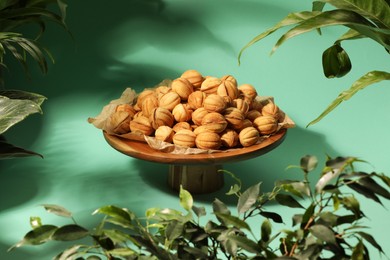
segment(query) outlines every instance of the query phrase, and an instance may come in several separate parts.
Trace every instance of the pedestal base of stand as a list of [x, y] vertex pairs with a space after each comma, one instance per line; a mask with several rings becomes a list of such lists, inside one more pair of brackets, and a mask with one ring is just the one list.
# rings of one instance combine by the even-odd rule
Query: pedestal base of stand
[[218, 190], [223, 187], [224, 182], [224, 178], [223, 173], [218, 172], [218, 170], [222, 169], [222, 165], [169, 165], [168, 185], [175, 190], [179, 191], [181, 186], [188, 191], [193, 194], [201, 194], [210, 193]]

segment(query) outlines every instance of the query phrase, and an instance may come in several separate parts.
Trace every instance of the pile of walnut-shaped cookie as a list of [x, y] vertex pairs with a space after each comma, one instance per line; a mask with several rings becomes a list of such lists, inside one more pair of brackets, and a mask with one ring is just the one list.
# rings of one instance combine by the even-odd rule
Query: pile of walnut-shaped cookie
[[109, 119], [113, 132], [117, 134], [136, 133], [154, 137], [159, 140], [186, 147], [194, 147], [202, 149], [219, 149], [241, 147], [246, 147], [256, 144], [261, 136], [273, 134], [278, 128], [278, 123], [282, 121], [285, 115], [271, 99], [261, 99], [253, 86], [249, 84], [237, 85], [236, 79], [230, 75], [220, 78], [209, 76], [203, 77], [197, 70], [187, 70], [178, 78], [172, 80], [169, 86], [162, 85], [152, 89], [146, 89], [139, 94], [133, 104], [122, 104], [117, 106], [116, 110]]

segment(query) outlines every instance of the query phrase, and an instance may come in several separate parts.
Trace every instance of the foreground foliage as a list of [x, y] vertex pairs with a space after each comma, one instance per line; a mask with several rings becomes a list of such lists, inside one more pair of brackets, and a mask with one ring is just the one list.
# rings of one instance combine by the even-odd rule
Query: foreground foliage
[[[67, 30], [65, 23], [66, 9], [66, 4], [60, 0], [2, 0], [0, 3], [0, 84], [3, 88], [0, 88], [0, 159], [35, 155], [42, 156], [34, 152], [23, 149], [7, 142], [2, 135], [10, 128], [24, 119], [28, 116], [35, 113], [42, 113], [41, 105], [45, 99], [42, 95], [19, 90], [8, 90], [4, 89], [5, 84], [2, 73], [8, 70], [6, 57], [14, 58], [22, 67], [25, 73], [29, 75], [28, 68], [28, 56], [37, 63], [43, 74], [48, 71], [48, 64], [47, 60], [54, 62], [53, 58], [50, 52], [38, 42], [45, 31], [47, 22], [53, 22], [59, 24]], [[21, 31], [30, 25], [36, 25], [39, 31], [32, 37]], [[58, 9], [58, 13], [54, 12], [51, 7], [54, 4]]]
[[[348, 30], [342, 35], [328, 48], [323, 52], [322, 59], [322, 63], [324, 75], [328, 78], [335, 78], [342, 77], [349, 73], [352, 67], [352, 63], [347, 53], [341, 46], [343, 41], [362, 39], [369, 39], [380, 45], [387, 55], [390, 50], [390, 0], [314, 0], [312, 6], [312, 10], [291, 13], [272, 27], [253, 38], [240, 52], [238, 58], [240, 60], [244, 50], [279, 30], [286, 27], [292, 27], [279, 38], [272, 50], [271, 54], [277, 50], [280, 46], [288, 40], [299, 35], [316, 30], [320, 33], [323, 28], [330, 26], [344, 26]], [[338, 97], [315, 119], [307, 125], [314, 124], [321, 120], [341, 103], [347, 100], [359, 91], [370, 85], [386, 80], [390, 80], [390, 72], [374, 70], [363, 75], [352, 84], [350, 88], [340, 93]], [[326, 9], [326, 4], [331, 7]]]
[[[261, 183], [256, 184], [243, 191], [240, 180], [228, 172], [237, 181], [226, 194], [238, 197], [236, 212], [232, 212], [221, 200], [215, 199], [212, 204], [212, 214], [207, 214], [206, 208], [196, 206], [190, 193], [182, 188], [179, 195], [182, 211], [169, 208], [148, 208], [144, 217], [137, 217], [131, 210], [113, 205], [104, 206], [94, 211], [91, 215], [102, 215], [103, 219], [97, 226], [91, 229], [81, 226], [73, 217], [72, 213], [63, 207], [55, 205], [43, 205], [47, 211], [72, 220], [69, 224], [61, 226], [41, 223], [40, 217], [31, 217], [30, 222], [32, 230], [27, 233], [22, 240], [9, 249], [30, 245], [38, 245], [52, 241], [75, 241], [74, 245], [60, 253], [54, 259], [192, 259], [352, 259], [370, 259], [368, 244], [378, 250], [381, 254], [385, 254], [381, 246], [369, 232], [364, 224], [365, 214], [358, 199], [361, 195], [381, 205], [381, 199], [390, 199], [390, 178], [383, 174], [355, 171], [354, 164], [362, 161], [353, 157], [328, 158], [315, 185], [309, 183], [308, 175], [317, 168], [317, 159], [313, 156], [306, 156], [301, 159], [299, 168], [303, 171], [303, 180], [285, 180], [276, 182], [273, 190], [269, 192], [261, 192]], [[274, 202], [289, 208], [283, 214], [271, 211]], [[274, 230], [277, 223], [284, 224], [291, 219], [292, 223], [291, 229]], [[254, 228], [248, 221], [257, 223]], [[352, 191], [361, 194], [356, 197]], [[288, 216], [289, 211], [297, 211]]]

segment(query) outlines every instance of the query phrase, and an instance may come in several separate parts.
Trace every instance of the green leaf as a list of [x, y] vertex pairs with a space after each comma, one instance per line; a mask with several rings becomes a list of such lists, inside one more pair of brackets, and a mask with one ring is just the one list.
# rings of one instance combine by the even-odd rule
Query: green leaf
[[353, 29], [349, 29], [349, 30], [337, 39], [334, 43], [335, 44], [340, 44], [342, 41], [347, 40], [352, 40], [366, 38], [366, 36]]
[[116, 256], [123, 256], [123, 257], [127, 256], [131, 256], [136, 254], [137, 253], [133, 250], [129, 248], [116, 248], [112, 250], [111, 250], [106, 251], [111, 255]]
[[373, 191], [360, 184], [356, 182], [350, 181], [352, 180], [345, 179], [344, 182], [350, 188], [363, 195], [367, 198], [371, 199], [378, 203], [382, 205], [382, 203], [378, 197], [377, 197]]
[[305, 212], [302, 217], [301, 226], [302, 229], [304, 229], [311, 218], [313, 217], [315, 208], [316, 206], [315, 202], [311, 203], [309, 207], [305, 210]]
[[243, 51], [252, 45], [259, 41], [283, 27], [289, 26], [291, 25], [298, 24], [303, 21], [315, 16], [319, 14], [321, 12], [309, 12], [305, 11], [303, 12], [291, 13], [289, 14], [282, 20], [271, 28], [267, 30], [259, 35], [255, 37], [241, 49], [239, 54], [238, 57], [238, 61], [240, 65], [240, 63], [241, 57], [243, 53]]
[[185, 210], [190, 211], [193, 205], [193, 199], [190, 193], [186, 190], [181, 187], [183, 186], [180, 186], [180, 192], [179, 196], [180, 200], [180, 204]]
[[247, 238], [248, 237], [233, 235], [228, 235], [227, 237], [229, 241], [234, 241], [234, 243], [240, 247], [248, 252], [252, 253], [257, 254], [262, 252], [262, 248], [255, 242]]
[[130, 240], [130, 235], [127, 234], [118, 229], [106, 229], [104, 230], [103, 231], [104, 235], [105, 235], [113, 241], [115, 245], [116, 244], [124, 243], [129, 240]]
[[78, 225], [74, 224], [70, 224], [58, 228], [52, 235], [52, 239], [59, 241], [69, 241], [78, 240], [83, 238], [89, 235], [89, 231], [86, 229]]
[[38, 105], [41, 106], [43, 103], [47, 98], [42, 95], [35, 93], [19, 90], [0, 90], [0, 96], [5, 96], [11, 99], [31, 100], [32, 101]]
[[286, 194], [277, 194], [275, 197], [276, 200], [279, 204], [293, 208], [304, 208], [301, 204], [290, 195]]
[[309, 229], [312, 235], [323, 241], [324, 241], [330, 244], [336, 244], [335, 234], [334, 234], [333, 230], [328, 227], [324, 225], [318, 224], [311, 226]]
[[358, 243], [355, 247], [354, 247], [352, 252], [351, 259], [356, 260], [365, 260], [366, 258], [364, 256], [364, 246], [362, 241], [360, 239]]
[[356, 217], [360, 217], [362, 214], [362, 212], [360, 210], [360, 206], [359, 202], [356, 198], [352, 196], [347, 196], [349, 197], [343, 197], [341, 201], [340, 199], [341, 204], [345, 206], [345, 208], [351, 211], [355, 214]]
[[206, 212], [205, 207], [197, 207], [193, 205], [192, 208], [192, 209], [198, 218], [203, 217], [201, 216], [206, 216]]
[[91, 214], [94, 215], [98, 213], [106, 215], [112, 218], [116, 225], [117, 224], [121, 225], [125, 227], [131, 226], [131, 221], [133, 217], [132, 213], [131, 213], [125, 209], [117, 207], [118, 206], [109, 205], [97, 209]]
[[270, 239], [271, 234], [272, 230], [272, 227], [270, 221], [267, 219], [265, 219], [262, 224], [261, 227], [261, 240], [265, 242], [268, 242]]
[[70, 211], [63, 207], [58, 205], [52, 204], [44, 204], [40, 205], [43, 206], [47, 212], [52, 213], [59, 216], [70, 218], [72, 217], [72, 213]]
[[384, 253], [383, 249], [382, 248], [377, 242], [372, 235], [369, 234], [364, 232], [358, 231], [360, 232], [355, 232], [358, 234], [365, 240], [367, 241], [379, 251], [379, 252]]
[[347, 215], [343, 216], [339, 216], [337, 219], [337, 221], [336, 225], [339, 226], [337, 225], [347, 224], [351, 224], [357, 220], [360, 219], [355, 215]]
[[318, 160], [316, 156], [309, 155], [305, 155], [307, 156], [302, 157], [300, 161], [300, 165], [304, 172], [308, 173], [316, 168], [318, 164]]
[[180, 221], [176, 220], [171, 220], [173, 221], [170, 221], [166, 228], [165, 233], [166, 238], [170, 241], [172, 241], [181, 236], [183, 232], [184, 227], [184, 223]]
[[275, 222], [278, 223], [283, 223], [283, 220], [281, 216], [277, 213], [265, 211], [260, 211], [262, 212], [258, 213], [264, 217], [271, 219]]
[[376, 23], [379, 27], [386, 28], [390, 28], [390, 8], [388, 3], [384, 0], [366, 1], [368, 0], [320, 0], [321, 2], [328, 3], [340, 9], [345, 9], [353, 11], [363, 16], [368, 18], [372, 21]]
[[73, 258], [70, 258], [70, 257], [75, 255], [82, 246], [80, 245], [75, 245], [65, 250], [59, 254], [53, 259], [55, 260], [68, 260]]
[[40, 106], [36, 103], [30, 100], [12, 99], [4, 96], [0, 96], [0, 135], [6, 131], [11, 127], [24, 119], [28, 116], [35, 113], [42, 113]]
[[239, 218], [238, 217], [227, 214], [219, 213], [217, 211], [216, 215], [219, 219], [223, 220], [223, 224], [227, 226], [231, 226], [241, 229], [251, 230], [249, 224]]
[[348, 55], [342, 47], [338, 44], [334, 44], [323, 52], [322, 59], [322, 63], [324, 74], [327, 78], [333, 78], [338, 77], [336, 78], [342, 77], [349, 73], [352, 67], [351, 62]]
[[9, 143], [4, 139], [2, 135], [0, 135], [0, 159], [7, 159], [19, 157], [36, 156], [43, 158], [43, 155], [40, 154], [20, 147], [15, 146]]
[[34, 229], [39, 227], [42, 226], [42, 222], [40, 217], [30, 217], [30, 226]]
[[321, 221], [325, 223], [327, 225], [325, 226], [329, 226], [333, 227], [336, 226], [338, 222], [339, 216], [338, 216], [331, 212], [327, 211], [323, 212], [319, 215]]
[[338, 105], [344, 101], [346, 101], [354, 95], [359, 91], [372, 84], [380, 82], [384, 80], [390, 80], [390, 73], [382, 71], [371, 71], [366, 74], [353, 83], [351, 87], [347, 90], [340, 93], [338, 97], [315, 119], [308, 124], [307, 127], [314, 124], [318, 122], [322, 119], [328, 114], [335, 109]]
[[26, 245], [37, 245], [42, 244], [50, 240], [53, 233], [58, 229], [57, 226], [51, 225], [43, 225], [41, 226], [36, 228], [28, 232], [21, 241], [9, 248], [8, 251], [10, 251], [16, 248]]
[[275, 52], [281, 45], [289, 39], [304, 33], [317, 29], [329, 26], [343, 25], [355, 30], [362, 34], [367, 36], [376, 41], [387, 49], [390, 49], [390, 46], [387, 39], [385, 39], [389, 36], [385, 34], [389, 31], [379, 29], [375, 27], [373, 27], [372, 23], [359, 14], [348, 10], [341, 9], [337, 10], [332, 10], [324, 12], [303, 21], [298, 25], [291, 29], [281, 36], [273, 48], [271, 53]]
[[377, 183], [374, 179], [368, 176], [366, 176], [359, 179], [358, 182], [360, 184], [366, 188], [387, 199], [390, 199], [390, 192]]
[[257, 184], [252, 186], [243, 192], [240, 197], [239, 197], [237, 206], [238, 214], [241, 214], [246, 212], [247, 211], [256, 203], [259, 196], [260, 190], [260, 183]]
[[303, 196], [310, 196], [311, 191], [310, 190], [309, 184], [303, 181], [283, 180], [282, 181], [278, 181], [276, 182], [276, 186], [279, 186], [285, 191], [301, 198], [303, 198]]
[[229, 209], [223, 202], [218, 199], [215, 199], [212, 204], [213, 212], [217, 217], [217, 218], [221, 223], [226, 225], [227, 224], [222, 221], [224, 220], [220, 218], [219, 219], [218, 214], [230, 215], [231, 213]]

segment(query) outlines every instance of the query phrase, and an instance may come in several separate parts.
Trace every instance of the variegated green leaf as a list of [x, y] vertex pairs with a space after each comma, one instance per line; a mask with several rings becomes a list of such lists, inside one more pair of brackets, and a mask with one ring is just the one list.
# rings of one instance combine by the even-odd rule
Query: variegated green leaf
[[328, 3], [339, 9], [345, 9], [353, 11], [361, 15], [369, 18], [370, 20], [375, 22], [379, 27], [386, 28], [390, 28], [390, 8], [388, 3], [384, 0], [366, 1], [368, 0], [318, 0], [324, 3]]
[[28, 116], [35, 113], [42, 113], [41, 107], [33, 101], [25, 99], [26, 100], [16, 99], [11, 99], [4, 96], [0, 96], [0, 135], [6, 131], [11, 127], [24, 119]]

